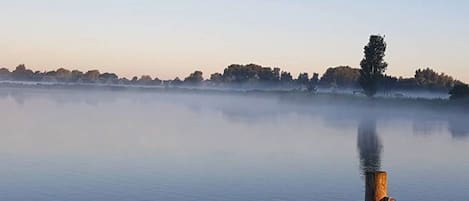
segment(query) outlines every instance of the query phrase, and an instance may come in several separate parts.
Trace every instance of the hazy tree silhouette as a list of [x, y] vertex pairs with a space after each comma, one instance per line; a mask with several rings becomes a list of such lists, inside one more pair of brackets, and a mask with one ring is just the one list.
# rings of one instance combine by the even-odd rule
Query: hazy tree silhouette
[[192, 73], [187, 77], [184, 80], [185, 83], [194, 84], [200, 84], [204, 79], [203, 80], [203, 75], [202, 71], [198, 71], [198, 70]]
[[275, 81], [279, 81], [280, 79], [280, 70], [282, 69], [275, 67], [277, 68], [273, 68], [272, 72], [273, 74], [273, 78], [271, 78]]
[[386, 45], [385, 41], [383, 36], [377, 35], [371, 35], [369, 39], [369, 43], [364, 47], [364, 57], [360, 64], [361, 68], [360, 73], [360, 78], [359, 80], [360, 84], [364, 90], [364, 93], [368, 96], [373, 96], [376, 94], [378, 87], [378, 82], [383, 75], [386, 69], [387, 64], [383, 59], [385, 55]]
[[220, 73], [214, 73], [210, 75], [210, 81], [215, 84], [219, 84], [223, 82], [223, 75]]
[[10, 78], [10, 71], [6, 68], [0, 68], [0, 79], [5, 80], [6, 80]]
[[427, 69], [420, 69], [416, 70], [415, 75], [414, 77], [417, 85], [423, 88], [439, 90], [448, 90], [452, 88], [456, 82], [452, 77], [442, 73], [439, 74], [433, 70], [429, 68], [425, 68]]
[[151, 85], [153, 82], [153, 80], [150, 75], [142, 75], [138, 81], [137, 80], [138, 84], [143, 85]]
[[131, 85], [167, 86], [174, 85], [210, 85], [224, 87], [230, 86], [243, 87], [257, 87], [287, 89], [305, 88], [309, 91], [315, 91], [319, 88], [331, 88], [355, 89], [362, 85], [367, 95], [373, 96], [378, 88], [385, 90], [427, 90], [441, 93], [450, 91], [451, 99], [459, 99], [469, 96], [464, 83], [443, 73], [439, 73], [429, 68], [415, 70], [415, 76], [410, 78], [395, 77], [383, 74], [386, 64], [382, 61], [386, 45], [381, 36], [370, 36], [370, 42], [365, 48], [365, 57], [361, 63], [362, 69], [354, 68], [347, 66], [329, 67], [321, 77], [316, 73], [310, 78], [308, 73], [300, 73], [295, 79], [289, 71], [283, 71], [279, 68], [274, 68], [253, 64], [242, 65], [232, 64], [225, 68], [221, 74], [217, 72], [210, 75], [210, 80], [204, 80], [202, 71], [195, 71], [183, 80], [178, 79], [172, 80], [161, 80], [156, 78], [152, 80], [150, 75], [138, 76], [128, 79], [111, 72], [102, 73], [98, 70], [90, 70], [86, 72], [61, 68], [49, 71], [35, 71], [26, 68], [24, 64], [19, 65], [12, 71], [6, 68], [0, 68], [0, 81], [27, 81], [42, 82], [106, 84]]
[[449, 94], [451, 95], [450, 98], [451, 100], [462, 99], [468, 99], [469, 97], [469, 85], [465, 84], [457, 84], [450, 90]]
[[136, 76], [132, 77], [132, 79], [130, 81], [131, 84], [137, 84], [139, 79], [137, 78], [139, 77]]
[[293, 78], [290, 72], [282, 71], [284, 72], [281, 72], [280, 82], [281, 81], [283, 83], [291, 83], [293, 80]]
[[62, 68], [60, 68], [56, 70], [56, 72], [55, 76], [57, 81], [66, 82], [68, 82], [71, 78], [72, 75], [70, 70]]
[[304, 72], [305, 73], [300, 73], [298, 76], [297, 80], [298, 84], [302, 86], [306, 86], [307, 87], [309, 83], [309, 77], [308, 73]]
[[370, 119], [366, 119], [361, 121], [358, 127], [357, 136], [357, 145], [359, 153], [360, 161], [360, 168], [362, 171], [364, 173], [372, 171], [379, 171], [381, 167], [381, 154], [383, 146], [382, 145], [376, 130], [376, 122]]
[[108, 72], [102, 74], [101, 73], [98, 77], [99, 80], [104, 83], [116, 83], [118, 79], [118, 76], [116, 74], [112, 73], [106, 73]]
[[31, 70], [27, 69], [25, 65], [23, 64], [21, 64], [17, 66], [15, 70], [11, 72], [12, 77], [16, 80], [23, 81], [27, 81], [32, 79], [34, 72]]
[[223, 76], [224, 82], [231, 83], [237, 83], [258, 82], [262, 82], [275, 83], [281, 80], [280, 68], [265, 67], [255, 64], [240, 65], [238, 64], [233, 64], [224, 69]]
[[316, 91], [317, 89], [317, 87], [319, 83], [319, 74], [317, 73], [313, 73], [313, 75], [311, 79], [310, 80], [308, 87], [308, 91], [313, 92], [311, 91]]
[[84, 74], [82, 78], [84, 82], [89, 82], [93, 83], [98, 81], [100, 73], [99, 70], [90, 70], [88, 71]]
[[178, 77], [177, 77], [169, 83], [172, 85], [177, 86], [178, 86], [182, 84], [184, 82]]
[[83, 77], [84, 73], [78, 70], [72, 70], [71, 73], [71, 80], [72, 82], [76, 82], [80, 80]]
[[155, 85], [161, 85], [163, 83], [162, 80], [157, 77], [156, 76], [153, 80], [152, 84]]
[[360, 70], [358, 69], [352, 68], [348, 66], [340, 66], [336, 67], [332, 67], [328, 68], [321, 78], [320, 81], [320, 85], [326, 87], [348, 88], [351, 88], [358, 87], [358, 81], [360, 77]]

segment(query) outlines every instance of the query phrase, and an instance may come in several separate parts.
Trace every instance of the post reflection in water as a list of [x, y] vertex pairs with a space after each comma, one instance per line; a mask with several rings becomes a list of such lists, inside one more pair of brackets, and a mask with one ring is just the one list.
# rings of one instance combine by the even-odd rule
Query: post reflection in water
[[376, 130], [376, 121], [369, 119], [363, 119], [360, 123], [358, 127], [357, 140], [357, 144], [360, 160], [360, 168], [364, 176], [366, 172], [380, 171], [380, 167], [381, 163], [381, 154], [383, 147]]

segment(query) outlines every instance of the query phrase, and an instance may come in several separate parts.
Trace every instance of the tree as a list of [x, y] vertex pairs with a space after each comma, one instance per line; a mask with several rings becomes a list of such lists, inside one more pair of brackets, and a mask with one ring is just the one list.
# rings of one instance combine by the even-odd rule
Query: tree
[[10, 71], [6, 68], [0, 68], [0, 79], [9, 79], [10, 77]]
[[71, 81], [73, 82], [77, 82], [82, 79], [82, 78], [84, 74], [84, 73], [78, 70], [72, 70], [71, 75]]
[[57, 72], [52, 70], [53, 71], [48, 71], [43, 73], [41, 78], [40, 81], [47, 82], [55, 82], [59, 81], [57, 79]]
[[300, 73], [298, 76], [297, 80], [298, 84], [305, 86], [307, 86], [309, 82], [309, 77], [308, 73], [304, 72], [306, 73]]
[[259, 80], [259, 75], [262, 68], [263, 67], [255, 64], [241, 65], [237, 64], [233, 64], [224, 69], [223, 77], [226, 82], [243, 83], [249, 81], [255, 80]]
[[179, 77], [177, 77], [173, 80], [172, 80], [170, 84], [174, 86], [178, 86], [182, 84], [183, 83]]
[[259, 80], [259, 81], [268, 82], [274, 81], [276, 76], [274, 75], [274, 71], [269, 67], [263, 67], [258, 71], [256, 72], [257, 76]]
[[313, 73], [313, 75], [311, 79], [310, 80], [308, 87], [308, 91], [312, 92], [317, 90], [317, 86], [319, 82], [319, 74], [317, 73]]
[[138, 81], [137, 82], [142, 85], [151, 85], [153, 82], [153, 80], [150, 75], [142, 75]]
[[291, 83], [293, 80], [293, 78], [291, 74], [290, 73], [290, 72], [283, 71], [282, 73], [281, 71], [280, 80], [283, 83]]
[[25, 65], [23, 64], [21, 64], [17, 66], [15, 70], [11, 72], [13, 79], [23, 81], [28, 81], [32, 80], [34, 73], [32, 70], [27, 69]]
[[115, 74], [114, 73], [110, 73], [106, 72], [107, 73], [100, 74], [98, 79], [103, 83], [107, 83], [108, 84], [113, 83], [117, 83], [118, 81], [118, 76]]
[[98, 70], [90, 70], [86, 72], [83, 76], [84, 77], [82, 77], [85, 82], [94, 82], [98, 81], [100, 73]]
[[438, 73], [433, 70], [429, 68], [425, 68], [427, 69], [419, 69], [415, 72], [415, 76], [414, 77], [416, 81], [418, 86], [424, 88], [428, 89], [443, 90], [447, 91], [453, 87], [455, 83], [455, 80], [450, 76], [446, 75], [443, 73], [438, 74]]
[[214, 73], [210, 75], [210, 81], [215, 84], [219, 84], [223, 82], [223, 75], [220, 73]]
[[70, 80], [72, 76], [71, 71], [68, 70], [63, 68], [60, 68], [56, 70], [56, 79], [57, 81], [66, 82]]
[[162, 80], [161, 80], [157, 77], [155, 77], [152, 82], [152, 85], [154, 85], [158, 86], [162, 84]]
[[273, 80], [276, 82], [280, 80], [280, 71], [281, 69], [277, 67], [275, 68], [273, 68]]
[[185, 83], [196, 84], [200, 84], [203, 80], [203, 75], [202, 71], [198, 71], [198, 70], [192, 73], [187, 77], [184, 80]]
[[131, 81], [124, 77], [120, 78], [119, 78], [117, 82], [119, 84], [126, 85], [130, 85], [131, 83], [129, 82]]
[[378, 89], [378, 83], [381, 78], [387, 67], [387, 63], [383, 59], [385, 55], [386, 46], [387, 46], [384, 40], [384, 37], [379, 35], [371, 35], [369, 39], [369, 43], [364, 47], [364, 57], [360, 64], [361, 68], [360, 73], [360, 77], [359, 82], [363, 89], [365, 94], [370, 97], [375, 95]]
[[139, 77], [136, 76], [132, 77], [132, 78], [130, 82], [132, 84], [137, 84], [138, 80], [138, 78]]
[[39, 71], [35, 71], [32, 77], [32, 81], [42, 81], [44, 75], [43, 73]]
[[224, 69], [223, 76], [223, 80], [228, 83], [239, 83], [256, 82], [260, 81], [261, 82], [268, 82], [272, 83], [280, 80], [280, 68], [275, 68], [273, 69], [269, 67], [265, 67], [255, 64], [240, 65], [238, 64], [233, 64]]
[[359, 86], [358, 82], [360, 75], [360, 70], [358, 69], [352, 68], [348, 66], [340, 66], [336, 67], [332, 67], [328, 68], [321, 78], [319, 83], [323, 86], [328, 87], [349, 88], [353, 88]]
[[465, 99], [469, 98], [469, 85], [460, 83], [458, 84], [457, 84], [450, 90], [449, 94], [451, 95], [450, 98], [452, 100], [461, 99]]

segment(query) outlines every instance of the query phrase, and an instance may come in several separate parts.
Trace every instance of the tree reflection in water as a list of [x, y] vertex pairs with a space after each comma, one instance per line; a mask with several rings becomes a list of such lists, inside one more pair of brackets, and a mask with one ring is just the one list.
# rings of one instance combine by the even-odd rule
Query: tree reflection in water
[[360, 123], [358, 127], [357, 139], [357, 143], [360, 160], [360, 168], [363, 174], [363, 175], [367, 172], [375, 171], [379, 171], [381, 167], [381, 154], [383, 147], [376, 130], [376, 121], [368, 119], [363, 119]]

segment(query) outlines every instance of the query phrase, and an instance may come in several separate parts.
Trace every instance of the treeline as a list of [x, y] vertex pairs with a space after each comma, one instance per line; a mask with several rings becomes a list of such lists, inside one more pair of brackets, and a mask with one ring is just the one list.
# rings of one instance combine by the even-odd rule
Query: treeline
[[[383, 90], [423, 90], [444, 92], [446, 93], [456, 85], [463, 84], [462, 82], [455, 79], [450, 76], [443, 73], [439, 73], [429, 68], [419, 69], [415, 71], [414, 77], [407, 78], [384, 75], [378, 82], [378, 87]], [[328, 68], [320, 80], [319, 85], [323, 87], [336, 88], [360, 88], [359, 80], [360, 76], [360, 69], [357, 69], [346, 66], [342, 66], [340, 67]]]
[[[359, 89], [360, 69], [354, 68], [347, 66], [332, 67], [327, 69], [324, 74], [320, 77], [318, 73], [309, 74], [305, 72], [294, 76], [289, 72], [283, 71], [279, 68], [265, 67], [254, 64], [241, 65], [235, 64], [226, 67], [222, 73], [214, 73], [210, 75], [208, 79], [204, 79], [203, 72], [199, 71], [195, 71], [183, 79], [177, 78], [170, 80], [161, 80], [157, 77], [153, 78], [149, 75], [136, 76], [130, 79], [108, 72], [102, 73], [98, 70], [91, 70], [84, 72], [77, 70], [71, 70], [60, 68], [56, 70], [43, 72], [30, 70], [25, 65], [20, 64], [12, 72], [5, 68], [0, 68], [0, 80], [47, 82], [82, 83], [90, 83], [132, 85], [165, 86], [199, 86], [222, 87], [266, 87], [275, 88], [298, 89], [313, 91], [319, 88], [338, 89]], [[397, 77], [385, 75], [380, 80], [378, 86], [383, 90], [424, 90], [444, 92], [446, 93], [452, 89], [455, 85], [464, 86], [463, 83], [443, 73], [438, 73], [429, 68], [416, 70], [414, 77], [408, 78]], [[457, 91], [466, 90], [458, 87]]]
[[101, 74], [99, 70], [91, 70], [84, 72], [77, 70], [70, 70], [62, 68], [57, 69], [57, 70], [41, 72], [39, 71], [34, 71], [26, 68], [25, 64], [19, 64], [14, 70], [10, 72], [7, 68], [0, 68], [0, 80], [24, 81], [45, 82], [53, 82], [76, 83], [90, 83], [113, 84], [121, 84], [128, 85], [132, 84], [151, 85], [161, 85], [162, 81], [157, 78], [152, 79], [150, 75], [143, 75], [140, 77], [133, 77], [132, 79], [128, 79], [124, 77], [119, 77], [115, 73], [111, 73], [107, 72]]
[[261, 65], [251, 64], [245, 65], [233, 64], [224, 69], [223, 73], [212, 73], [207, 81], [206, 79], [207, 84], [213, 86], [248, 86], [269, 87], [298, 88], [298, 87], [310, 90], [314, 90], [319, 81], [319, 74], [315, 73], [310, 77], [308, 73], [300, 73], [295, 77], [289, 72], [285, 71], [281, 71], [281, 68], [273, 67], [275, 68], [259, 66]]
[[[263, 67], [255, 64], [241, 65], [231, 65], [224, 69], [223, 73], [213, 73], [206, 82], [213, 85], [245, 84], [246, 85], [259, 85], [287, 87], [302, 87], [306, 89], [313, 90], [318, 88], [341, 89], [360, 89], [360, 69], [347, 66], [330, 67], [320, 77], [318, 73], [313, 73], [312, 77], [307, 73], [300, 73], [294, 78], [290, 72], [284, 71], [278, 68]], [[461, 85], [463, 83], [446, 74], [437, 72], [429, 68], [423, 69], [416, 69], [414, 77], [409, 78], [397, 77], [385, 75], [378, 81], [378, 87], [383, 90], [423, 90], [443, 92], [446, 93], [456, 85]], [[202, 83], [202, 72], [196, 71], [199, 77], [198, 81]]]
[[149, 75], [143, 75], [139, 77], [135, 76], [130, 79], [124, 77], [120, 77], [114, 73], [106, 72], [102, 73], [98, 70], [91, 70], [84, 72], [77, 70], [70, 70], [62, 68], [55, 70], [42, 72], [29, 69], [23, 64], [21, 64], [11, 71], [6, 68], [0, 68], [0, 80], [22, 81], [45, 82], [82, 83], [109, 84], [132, 85], [165, 86], [212, 86], [217, 87], [242, 85], [243, 86], [270, 87], [306, 87], [311, 90], [315, 87], [319, 80], [319, 74], [315, 73], [311, 77], [306, 73], [301, 73], [295, 78], [288, 72], [282, 71], [278, 68], [263, 67], [259, 65], [252, 64], [244, 65], [231, 65], [226, 68], [223, 73], [215, 73], [211, 75], [209, 79], [204, 79], [202, 71], [195, 71], [183, 79], [177, 78], [170, 80], [162, 80], [157, 77], [153, 78]]

